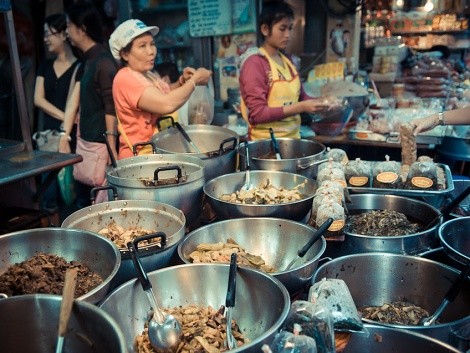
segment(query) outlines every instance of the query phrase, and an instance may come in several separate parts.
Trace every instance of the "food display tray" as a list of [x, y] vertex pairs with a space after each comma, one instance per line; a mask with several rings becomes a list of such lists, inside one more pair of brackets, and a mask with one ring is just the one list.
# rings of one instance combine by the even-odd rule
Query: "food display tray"
[[348, 187], [349, 193], [364, 193], [387, 194], [410, 197], [416, 198], [420, 198], [431, 204], [436, 207], [440, 207], [445, 200], [448, 195], [454, 190], [454, 184], [451, 172], [447, 164], [437, 163], [435, 164], [440, 167], [444, 170], [445, 176], [446, 187], [444, 189], [436, 190], [418, 190], [414, 189], [392, 188], [361, 187]]

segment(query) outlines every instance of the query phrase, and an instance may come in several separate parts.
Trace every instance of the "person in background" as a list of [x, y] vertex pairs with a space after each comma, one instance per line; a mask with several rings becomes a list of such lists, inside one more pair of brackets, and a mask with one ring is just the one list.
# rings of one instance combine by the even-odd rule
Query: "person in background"
[[155, 66], [155, 70], [161, 79], [171, 86], [169, 87], [175, 88], [179, 86], [179, 82], [178, 82], [180, 75], [178, 68], [178, 67], [175, 63], [171, 62], [163, 62], [156, 65]]
[[307, 95], [303, 89], [299, 75], [294, 65], [283, 52], [289, 43], [294, 20], [294, 14], [292, 8], [286, 3], [278, 1], [269, 1], [264, 4], [258, 21], [259, 25], [258, 30], [262, 40], [261, 48], [247, 51], [242, 61], [239, 80], [241, 97], [241, 114], [249, 124], [249, 140], [269, 138], [269, 128], [273, 129], [276, 136], [281, 137], [300, 138], [300, 128], [301, 120], [300, 113], [313, 113], [324, 108], [319, 100], [314, 99]]
[[[115, 110], [112, 95], [112, 82], [117, 70], [117, 64], [108, 49], [102, 44], [104, 40], [100, 16], [93, 4], [86, 2], [78, 2], [73, 4], [66, 10], [67, 22], [67, 34], [73, 46], [77, 47], [83, 54], [84, 59], [83, 72], [80, 77], [80, 82], [76, 84], [69, 103], [66, 108], [64, 123], [65, 134], [61, 138], [59, 151], [64, 152], [70, 152], [70, 136], [77, 111], [78, 105], [80, 114], [78, 128], [78, 138], [103, 146], [106, 142], [105, 134], [112, 152], [116, 158], [117, 128]], [[90, 185], [76, 180], [77, 208], [84, 208], [90, 204], [90, 192], [92, 188], [99, 185]], [[105, 168], [95, 171], [96, 179], [101, 179], [95, 184], [104, 183], [106, 174]], [[91, 165], [96, 162], [90, 160], [86, 161], [82, 162]]]
[[[65, 14], [54, 14], [45, 18], [44, 29], [44, 43], [47, 49], [54, 57], [47, 60], [39, 66], [36, 78], [34, 97], [34, 104], [42, 113], [42, 130], [49, 129], [59, 131], [61, 130], [64, 119], [66, 104], [76, 79], [76, 74], [78, 69], [79, 61], [73, 52], [70, 43], [67, 38], [66, 31], [66, 18]], [[60, 202], [60, 191], [57, 179], [55, 178], [47, 189], [42, 200], [41, 207], [51, 213], [57, 212]], [[76, 140], [72, 138], [71, 147], [71, 151], [74, 152]], [[43, 181], [48, 176], [43, 174]], [[76, 134], [76, 128], [74, 124], [73, 130]]]
[[416, 136], [418, 133], [423, 132], [430, 130], [439, 125], [470, 125], [470, 106], [461, 108], [447, 111], [439, 113], [433, 114], [429, 116], [412, 120], [413, 134]]
[[[140, 20], [132, 19], [124, 22], [117, 27], [109, 39], [109, 43], [113, 56], [120, 61], [123, 67], [117, 73], [113, 83], [113, 94], [119, 125], [120, 138], [118, 159], [133, 157], [132, 147], [137, 143], [149, 141], [154, 133], [157, 118], [174, 112], [184, 104], [198, 85], [206, 85], [211, 77], [211, 71], [204, 68], [185, 68], [174, 89], [152, 72], [157, 51], [154, 37], [160, 30], [155, 26], [147, 26]], [[139, 149], [138, 154], [150, 153], [151, 148]]]

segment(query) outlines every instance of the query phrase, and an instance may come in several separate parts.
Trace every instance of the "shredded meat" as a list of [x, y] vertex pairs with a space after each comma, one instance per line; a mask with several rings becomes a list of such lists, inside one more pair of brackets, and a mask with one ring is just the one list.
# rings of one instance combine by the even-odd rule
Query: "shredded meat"
[[381, 236], [397, 236], [417, 233], [421, 227], [419, 224], [410, 222], [404, 214], [393, 210], [371, 210], [373, 211], [363, 213], [359, 215], [355, 215], [348, 217], [348, 228], [349, 232], [362, 235]]
[[[120, 248], [126, 248], [128, 242], [133, 240], [137, 237], [150, 234], [156, 233], [156, 230], [145, 229], [141, 227], [137, 226], [129, 227], [125, 228], [119, 225], [113, 220], [108, 226], [98, 231], [98, 234], [102, 235], [106, 237], [112, 241]], [[140, 243], [149, 245], [154, 242], [159, 243], [161, 238], [156, 238]]]
[[230, 194], [222, 194], [220, 197], [221, 200], [239, 204], [277, 204], [293, 202], [305, 197], [299, 192], [298, 188], [304, 185], [304, 183], [297, 185], [292, 189], [286, 189], [282, 187], [277, 187], [271, 184], [270, 180], [268, 178], [266, 181], [255, 187], [249, 190], [242, 189]]
[[[180, 323], [182, 327], [182, 336], [179, 345], [170, 352], [187, 353], [205, 352], [214, 353], [222, 352], [228, 350], [226, 346], [226, 320], [223, 314], [226, 307], [222, 306], [217, 310], [209, 306], [207, 308], [194, 305], [187, 306], [177, 307], [165, 310], [166, 312], [174, 316]], [[167, 351], [153, 348], [148, 337], [147, 323], [142, 333], [135, 338], [135, 347], [137, 353], [170, 353]], [[236, 322], [232, 319], [232, 332], [239, 346], [249, 342], [241, 332]]]
[[420, 307], [405, 301], [397, 301], [399, 302], [386, 303], [381, 306], [375, 306], [365, 307], [360, 310], [363, 318], [383, 323], [407, 325], [418, 325], [421, 319], [429, 316], [428, 312]]
[[68, 262], [63, 258], [56, 255], [41, 253], [38, 254], [23, 262], [10, 266], [4, 273], [0, 275], [0, 292], [12, 296], [27, 294], [52, 294], [61, 295], [64, 284], [66, 270], [70, 268], [78, 268], [77, 282], [75, 292], [75, 297], [79, 297], [85, 294], [103, 282], [103, 278], [99, 275], [91, 271], [86, 265], [79, 261], [72, 261]]
[[228, 238], [226, 243], [222, 242], [216, 243], [202, 243], [197, 245], [196, 250], [189, 255], [190, 260], [195, 263], [230, 263], [231, 255], [233, 252], [237, 253], [237, 264], [239, 265], [257, 269], [267, 273], [277, 272], [275, 268], [266, 264], [264, 260], [261, 256], [250, 254], [233, 239], [232, 238]]

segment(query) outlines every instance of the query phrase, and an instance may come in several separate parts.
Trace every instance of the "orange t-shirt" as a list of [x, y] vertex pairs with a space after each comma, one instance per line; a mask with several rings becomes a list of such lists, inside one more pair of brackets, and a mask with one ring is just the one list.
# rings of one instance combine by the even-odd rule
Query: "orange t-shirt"
[[[170, 91], [169, 85], [162, 80], [151, 74], [151, 81], [142, 74], [127, 67], [124, 67], [118, 71], [113, 81], [112, 91], [116, 112], [122, 127], [130, 142], [133, 145], [140, 142], [147, 142], [151, 140], [152, 136], [155, 132], [158, 115], [142, 110], [137, 106], [139, 100], [145, 88], [153, 85], [165, 94]], [[122, 134], [119, 136], [119, 146], [118, 159], [128, 158], [134, 156]]]

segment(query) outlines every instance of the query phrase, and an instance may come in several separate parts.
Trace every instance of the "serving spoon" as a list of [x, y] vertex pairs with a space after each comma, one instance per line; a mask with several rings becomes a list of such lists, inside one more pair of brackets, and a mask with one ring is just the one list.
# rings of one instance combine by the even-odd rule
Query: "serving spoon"
[[289, 270], [298, 260], [305, 256], [305, 255], [310, 248], [315, 242], [321, 238], [321, 237], [330, 226], [333, 222], [333, 218], [328, 218], [318, 229], [304, 246], [297, 252], [297, 256], [289, 263], [285, 269], [285, 271]]
[[251, 183], [251, 176], [250, 171], [251, 173], [250, 161], [249, 150], [248, 146], [248, 142], [246, 142], [244, 143], [246, 159], [245, 160], [245, 182], [241, 190], [246, 191], [250, 190], [252, 188]]
[[[144, 270], [138, 254], [137, 253], [137, 244], [140, 239], [134, 239], [134, 241], [126, 243], [137, 273], [138, 278], [153, 307], [153, 314], [148, 323], [148, 334], [151, 345], [155, 349], [161, 349], [168, 350], [176, 346], [179, 342], [182, 332], [181, 326], [178, 320], [172, 315], [163, 312], [159, 307], [153, 291], [152, 286], [147, 274]], [[162, 232], [155, 233], [155, 237], [161, 237]]]
[[269, 130], [271, 138], [273, 149], [275, 153], [277, 161], [282, 159], [281, 156], [279, 148], [278, 142], [274, 134], [274, 132], [272, 128], [269, 128]]
[[70, 318], [73, 305], [78, 269], [76, 268], [66, 270], [65, 277], [59, 316], [59, 325], [58, 334], [55, 353], [62, 353], [65, 341], [65, 336], [67, 332], [68, 324]]
[[226, 331], [227, 347], [229, 350], [233, 349], [237, 346], [237, 342], [234, 336], [233, 336], [231, 324], [232, 322], [232, 310], [235, 305], [236, 284], [237, 264], [237, 254], [232, 252], [231, 257], [228, 284], [227, 291], [225, 307], [226, 325]]
[[454, 301], [463, 285], [467, 276], [470, 274], [470, 260], [461, 272], [457, 278], [452, 284], [450, 288], [439, 306], [431, 316], [422, 318], [418, 325], [427, 326], [433, 325], [448, 305], [450, 303]]

